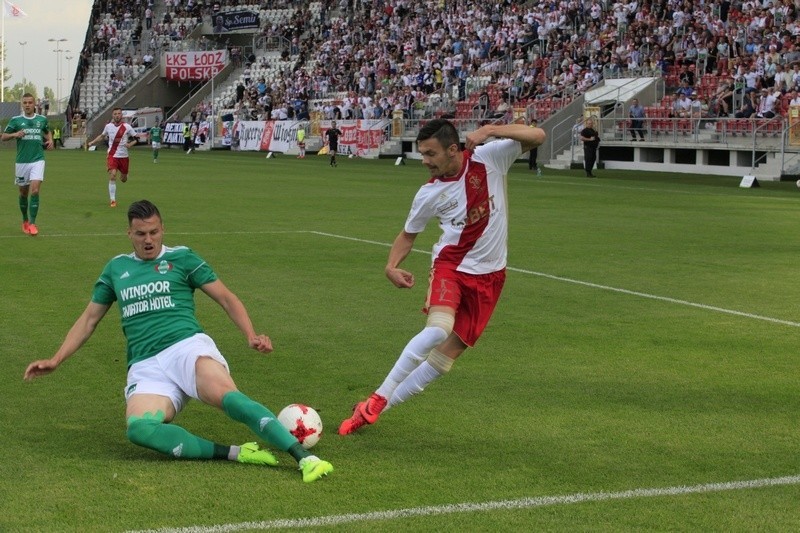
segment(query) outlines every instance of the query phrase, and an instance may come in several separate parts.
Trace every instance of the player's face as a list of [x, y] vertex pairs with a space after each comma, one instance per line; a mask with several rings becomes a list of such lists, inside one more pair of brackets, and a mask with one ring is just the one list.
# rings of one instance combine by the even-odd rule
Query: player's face
[[424, 166], [428, 168], [432, 176], [453, 176], [457, 174], [461, 167], [462, 163], [458, 147], [455, 143], [446, 148], [435, 138], [418, 141], [418, 149], [422, 156], [422, 162]]
[[120, 109], [116, 109], [112, 111], [112, 119], [115, 124], [119, 124], [122, 120], [122, 112]]
[[151, 260], [156, 258], [161, 251], [163, 239], [163, 225], [161, 219], [157, 216], [153, 216], [147, 219], [133, 219], [128, 230], [128, 235], [133, 245], [136, 256], [144, 260]]
[[32, 97], [24, 97], [22, 100], [22, 107], [24, 115], [32, 115], [35, 111], [35, 99]]

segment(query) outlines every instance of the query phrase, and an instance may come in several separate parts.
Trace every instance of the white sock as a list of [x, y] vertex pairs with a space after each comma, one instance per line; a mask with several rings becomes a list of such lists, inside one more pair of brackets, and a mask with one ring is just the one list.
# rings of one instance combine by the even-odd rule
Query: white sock
[[116, 186], [116, 182], [114, 181], [109, 181], [108, 189], [109, 193], [110, 200], [115, 201]]
[[238, 458], [241, 448], [242, 447], [234, 445], [230, 447], [230, 450], [228, 456], [228, 460], [232, 461], [236, 461]]
[[302, 469], [308, 461], [309, 462], [314, 462], [319, 461], [318, 457], [314, 455], [310, 455], [301, 459], [298, 463], [299, 468]]
[[404, 381], [427, 357], [429, 352], [447, 338], [447, 332], [441, 328], [429, 325], [409, 341], [383, 383], [376, 392], [387, 399], [391, 397], [398, 385]]
[[442, 375], [432, 366], [425, 360], [399, 385], [392, 395], [387, 405], [387, 409], [392, 406], [396, 405], [423, 391], [427, 385]]

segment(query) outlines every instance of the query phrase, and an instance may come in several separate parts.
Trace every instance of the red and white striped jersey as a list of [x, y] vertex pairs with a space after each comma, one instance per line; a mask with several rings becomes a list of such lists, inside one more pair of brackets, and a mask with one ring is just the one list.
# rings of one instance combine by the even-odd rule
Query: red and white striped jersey
[[122, 122], [118, 125], [111, 122], [105, 125], [103, 132], [107, 137], [109, 146], [108, 151], [109, 156], [117, 158], [125, 158], [129, 157], [128, 149], [126, 145], [135, 136], [135, 132], [132, 126], [128, 123]]
[[404, 228], [406, 232], [416, 234], [421, 233], [431, 218], [436, 217], [443, 232], [439, 240], [433, 247], [433, 265], [454, 268], [458, 271], [471, 274], [486, 274], [501, 270], [506, 267], [508, 227], [507, 176], [510, 167], [521, 154], [521, 145], [517, 141], [506, 139], [489, 142], [476, 148], [474, 152], [466, 151], [463, 164], [457, 177], [434, 177], [420, 188], [415, 197]]

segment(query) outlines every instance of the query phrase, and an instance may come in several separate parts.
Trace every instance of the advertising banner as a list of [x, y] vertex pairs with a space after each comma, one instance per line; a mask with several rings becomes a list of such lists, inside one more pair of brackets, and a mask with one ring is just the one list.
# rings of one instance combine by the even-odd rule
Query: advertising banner
[[260, 26], [260, 19], [259, 12], [246, 10], [239, 10], [235, 11], [217, 12], [219, 13], [212, 15], [212, 33], [217, 34], [245, 30], [257, 30]]
[[[228, 130], [233, 145], [244, 151], [268, 151], [285, 153], [297, 146], [297, 130], [305, 125], [304, 121], [236, 121]], [[377, 120], [359, 120], [337, 121], [337, 127], [342, 133], [338, 141], [337, 153], [345, 155], [366, 156], [370, 150], [377, 150], [387, 138], [392, 122], [388, 119]], [[324, 143], [326, 140], [325, 132], [331, 127], [331, 121], [320, 121], [320, 132]], [[223, 139], [226, 133], [223, 129]]]

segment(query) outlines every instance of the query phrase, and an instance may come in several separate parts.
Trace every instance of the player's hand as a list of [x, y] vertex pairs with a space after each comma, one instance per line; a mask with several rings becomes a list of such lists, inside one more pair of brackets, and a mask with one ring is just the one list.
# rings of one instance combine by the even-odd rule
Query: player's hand
[[45, 147], [46, 145], [46, 149], [53, 149], [55, 145], [54, 146], [54, 141], [51, 140], [51, 141], [46, 142]]
[[271, 340], [267, 335], [256, 335], [248, 340], [249, 346], [254, 349], [262, 353], [269, 353], [273, 351], [273, 348]]
[[15, 137], [19, 139], [20, 139], [24, 138], [25, 134], [26, 134], [24, 130], [20, 130], [17, 132], [15, 132]]
[[407, 271], [397, 268], [387, 268], [385, 272], [388, 279], [398, 288], [411, 288], [414, 286], [415, 282], [413, 274]]
[[59, 365], [48, 359], [49, 360], [41, 360], [30, 363], [26, 369], [23, 377], [27, 382], [35, 378], [43, 376], [53, 372]]
[[466, 150], [473, 150], [491, 136], [486, 127], [483, 127], [470, 133], [466, 136], [465, 145]]

